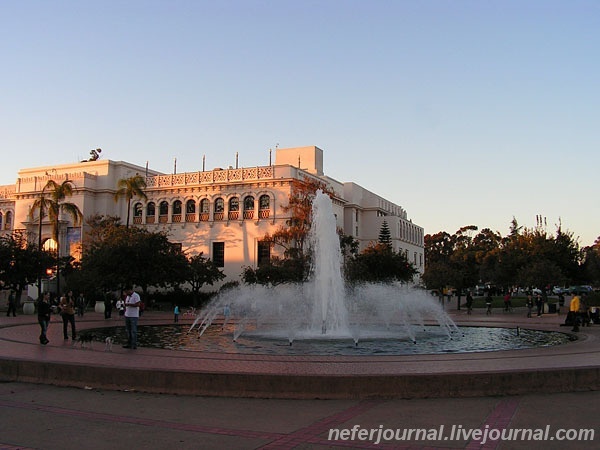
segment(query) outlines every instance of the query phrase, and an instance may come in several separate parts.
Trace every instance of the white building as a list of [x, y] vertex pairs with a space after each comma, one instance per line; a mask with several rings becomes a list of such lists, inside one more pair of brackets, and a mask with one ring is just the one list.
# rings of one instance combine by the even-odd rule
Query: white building
[[[276, 150], [274, 165], [166, 174], [121, 161], [100, 160], [20, 170], [15, 185], [0, 186], [0, 234], [22, 229], [38, 242], [40, 225], [38, 209], [31, 211], [34, 201], [39, 198], [48, 180], [52, 179], [58, 183], [70, 179], [74, 188], [74, 195], [66, 200], [77, 205], [86, 218], [96, 214], [118, 216], [125, 222], [127, 214], [127, 203], [124, 199], [114, 202], [118, 180], [138, 175], [146, 176], [148, 200], [133, 199], [131, 224], [153, 231], [166, 231], [172, 242], [181, 243], [182, 249], [190, 255], [202, 252], [223, 268], [228, 281], [238, 280], [244, 266], [257, 267], [262, 258], [270, 258], [272, 250], [261, 242], [264, 236], [285, 225], [289, 217], [282, 209], [288, 202], [294, 180], [317, 179], [326, 183], [336, 193], [333, 201], [338, 227], [359, 241], [361, 250], [377, 240], [384, 219], [389, 226], [394, 250], [405, 252], [409, 260], [422, 273], [424, 266], [424, 229], [409, 220], [403, 208], [352, 182], [341, 183], [325, 175], [323, 169], [323, 151], [314, 146]], [[85, 224], [75, 227], [70, 216], [64, 215], [60, 221], [60, 254], [77, 256], [79, 244], [86, 233]], [[42, 241], [45, 248], [55, 247], [47, 217], [42, 219]]]

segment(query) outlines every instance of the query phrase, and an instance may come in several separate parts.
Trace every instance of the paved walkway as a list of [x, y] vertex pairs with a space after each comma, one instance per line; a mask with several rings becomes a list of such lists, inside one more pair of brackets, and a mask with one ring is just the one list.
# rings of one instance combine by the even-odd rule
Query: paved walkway
[[[542, 448], [546, 449], [595, 448], [594, 444], [580, 440], [564, 441], [489, 441], [483, 445], [469, 433], [474, 429], [548, 429], [548, 440], [560, 428], [595, 428], [595, 442], [600, 441], [597, 416], [598, 391], [590, 392], [588, 384], [597, 380], [600, 363], [599, 326], [582, 329], [580, 341], [553, 348], [477, 354], [367, 358], [301, 358], [254, 357], [246, 355], [193, 355], [149, 349], [104, 351], [102, 344], [86, 351], [63, 344], [61, 324], [52, 322], [49, 335], [51, 343], [44, 348], [37, 343], [38, 328], [32, 316], [2, 317], [0, 321], [0, 361], [4, 383], [0, 384], [0, 448], [70, 449], [171, 448], [241, 449], [260, 448], [284, 449], [365, 448]], [[377, 390], [362, 390], [357, 386], [350, 397], [343, 398], [334, 391], [329, 400], [302, 399], [227, 397], [227, 388], [249, 397], [256, 397], [265, 391], [253, 389], [252, 385], [265, 376], [269, 381], [291, 379], [291, 386], [299, 389], [303, 386], [293, 379], [298, 371], [306, 378], [320, 380], [322, 390], [331, 379], [353, 379], [363, 383], [397, 378], [412, 380], [396, 386], [410, 393], [410, 383], [421, 377], [437, 377], [428, 395], [441, 397], [426, 399], [418, 386], [412, 399], [373, 395]], [[561, 324], [565, 316], [546, 315], [541, 318], [526, 319], [521, 311], [486, 316], [478, 311], [470, 317], [463, 312], [450, 312], [457, 323], [516, 326], [567, 331]], [[139, 392], [136, 386], [145, 380], [160, 380], [161, 388], [168, 393], [169, 372], [177, 384], [187, 376], [204, 375], [200, 380], [220, 389], [217, 397], [207, 396], [206, 386], [192, 387], [190, 393], [204, 393], [204, 396], [170, 395]], [[428, 440], [414, 437], [405, 441], [387, 440], [375, 445], [378, 429], [416, 429], [439, 430], [442, 425], [445, 432], [441, 439]], [[508, 378], [520, 373], [526, 382], [517, 389], [519, 396], [489, 396], [502, 393], [489, 385], [491, 373]], [[334, 440], [327, 440], [331, 429], [356, 427], [375, 433], [365, 439], [347, 439], [343, 433]], [[81, 329], [105, 324], [100, 315], [90, 312], [78, 325]], [[169, 322], [170, 314], [148, 313], [142, 320], [152, 323]], [[18, 382], [29, 375], [34, 382], [50, 382], [64, 387]], [[461, 377], [484, 388], [471, 388], [457, 381]], [[463, 431], [458, 440], [450, 439], [452, 427]], [[451, 390], [453, 384], [468, 390], [462, 393]], [[93, 376], [94, 371], [110, 378], [104, 381]], [[583, 382], [580, 386], [575, 383], [579, 376]], [[246, 384], [227, 385], [244, 380]], [[231, 372], [238, 378], [227, 378]], [[470, 397], [453, 398], [462, 394]], [[14, 369], [26, 371], [15, 374]]]

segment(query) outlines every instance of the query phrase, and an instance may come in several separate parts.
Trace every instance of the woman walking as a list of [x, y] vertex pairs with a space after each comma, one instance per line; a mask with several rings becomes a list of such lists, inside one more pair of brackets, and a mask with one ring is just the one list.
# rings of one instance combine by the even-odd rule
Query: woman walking
[[41, 299], [38, 303], [38, 322], [41, 329], [41, 333], [39, 337], [40, 342], [43, 346], [49, 343], [49, 341], [46, 336], [48, 327], [50, 322], [51, 312], [51, 307], [49, 303], [50, 293], [44, 293]]
[[61, 309], [61, 314], [63, 322], [63, 330], [64, 340], [68, 340], [68, 324], [71, 323], [71, 337], [73, 341], [76, 339], [75, 312], [75, 301], [72, 294], [72, 291], [69, 291], [68, 295], [61, 297], [60, 303], [59, 305]]

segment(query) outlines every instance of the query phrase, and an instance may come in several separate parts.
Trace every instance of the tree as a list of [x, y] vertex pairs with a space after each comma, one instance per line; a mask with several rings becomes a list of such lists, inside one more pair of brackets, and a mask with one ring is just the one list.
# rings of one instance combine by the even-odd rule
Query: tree
[[324, 182], [313, 179], [304, 180], [294, 180], [292, 186], [288, 204], [282, 208], [284, 212], [291, 214], [284, 227], [282, 226], [272, 234], [266, 234], [262, 240], [283, 248], [283, 258], [272, 258], [270, 264], [256, 269], [245, 268], [243, 278], [248, 283], [257, 282], [273, 283], [289, 281], [294, 282], [306, 280], [310, 269], [309, 255], [305, 245], [312, 222], [312, 203], [318, 189], [331, 196], [335, 195]]
[[363, 252], [346, 262], [345, 273], [347, 279], [352, 282], [391, 282], [395, 281], [408, 282], [419, 272], [409, 263], [404, 253], [393, 251], [388, 245], [381, 243], [369, 245]]
[[89, 278], [95, 278], [97, 282], [97, 288], [114, 290], [131, 284], [142, 288], [142, 295], [146, 299], [149, 286], [164, 287], [178, 284], [185, 281], [188, 262], [185, 254], [181, 252], [180, 247], [169, 242], [166, 234], [162, 232], [152, 232], [139, 228], [126, 228], [122, 226], [114, 226], [109, 229], [101, 241], [95, 243], [85, 249], [81, 264], [81, 270], [87, 273]]
[[31, 244], [22, 233], [17, 232], [12, 235], [4, 236], [0, 236], [0, 286], [14, 290], [17, 295], [17, 299], [21, 297], [22, 292], [26, 285], [33, 283], [45, 275], [47, 268], [52, 267], [55, 263], [54, 258], [49, 254], [38, 249], [37, 245]]
[[392, 247], [392, 243], [391, 234], [388, 224], [386, 220], [383, 220], [380, 230], [379, 234], [378, 243], [388, 246], [391, 250]]
[[[75, 227], [83, 221], [83, 215], [75, 203], [65, 202], [65, 198], [73, 196], [73, 185], [70, 180], [66, 180], [59, 184], [51, 179], [46, 184], [43, 189], [40, 198], [35, 201], [32, 210], [39, 207], [40, 213], [40, 230], [39, 243], [41, 248], [41, 225], [44, 207], [48, 209], [48, 213], [52, 228], [52, 237], [56, 243], [57, 251], [57, 262], [60, 257], [60, 243], [59, 239], [60, 229], [60, 216], [61, 212], [68, 214], [72, 219]], [[60, 267], [57, 267], [57, 290], [60, 294]], [[43, 196], [46, 190], [49, 194], [50, 198]]]
[[119, 180], [117, 186], [117, 190], [114, 196], [115, 203], [123, 196], [127, 202], [127, 209], [126, 228], [129, 228], [131, 207], [131, 202], [134, 197], [138, 197], [144, 200], [147, 200], [147, 196], [144, 191], [147, 186], [144, 178], [141, 175], [137, 174], [135, 176]]
[[215, 281], [219, 281], [225, 278], [225, 274], [208, 258], [204, 258], [203, 253], [201, 253], [188, 258], [188, 266], [184, 280], [190, 284], [192, 288], [194, 307], [198, 307], [199, 292], [203, 285], [208, 284], [212, 285]]
[[594, 285], [600, 285], [600, 237], [598, 237], [592, 246], [586, 247], [582, 250], [583, 257], [582, 270], [582, 274], [584, 278]]

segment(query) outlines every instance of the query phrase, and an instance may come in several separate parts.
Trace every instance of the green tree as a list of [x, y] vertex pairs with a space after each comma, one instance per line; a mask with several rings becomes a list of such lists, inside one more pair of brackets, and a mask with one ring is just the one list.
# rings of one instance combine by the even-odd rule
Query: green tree
[[395, 252], [387, 245], [383, 243], [377, 243], [369, 246], [355, 257], [346, 262], [345, 271], [345, 275], [348, 280], [352, 282], [390, 282], [397, 281], [406, 282], [411, 281], [418, 272], [413, 265], [409, 263], [404, 253]]
[[219, 281], [225, 278], [225, 274], [208, 258], [204, 257], [202, 252], [198, 254], [188, 258], [188, 266], [184, 280], [188, 282], [191, 286], [193, 295], [194, 308], [198, 306], [198, 301], [200, 290], [205, 284], [213, 285], [214, 282]]
[[[40, 216], [42, 216], [44, 207], [47, 207], [48, 213], [52, 228], [52, 236], [56, 244], [58, 262], [60, 258], [60, 243], [59, 239], [60, 231], [60, 216], [61, 212], [70, 215], [75, 226], [79, 225], [83, 220], [83, 215], [76, 204], [64, 201], [73, 195], [73, 185], [70, 180], [66, 180], [59, 184], [51, 179], [46, 184], [42, 192], [42, 196], [34, 202], [34, 208], [37, 201], [40, 212]], [[56, 274], [57, 290], [60, 294], [60, 276], [61, 272], [59, 263]], [[44, 191], [48, 192], [50, 198], [44, 198]]]
[[455, 269], [451, 259], [453, 252], [453, 243], [452, 236], [446, 232], [439, 232], [432, 235], [427, 234], [424, 238], [425, 265], [425, 269], [422, 276], [422, 280], [428, 289], [435, 289], [441, 294], [446, 287], [451, 285], [456, 278]]
[[600, 237], [598, 237], [592, 246], [585, 247], [582, 252], [583, 256], [582, 269], [582, 275], [585, 280], [596, 286], [600, 285]]
[[126, 228], [129, 228], [131, 207], [131, 202], [134, 197], [138, 197], [144, 200], [147, 200], [147, 196], [144, 191], [147, 186], [144, 178], [141, 175], [137, 174], [135, 176], [119, 180], [117, 186], [117, 190], [114, 196], [115, 203], [122, 197], [126, 199], [127, 203], [127, 209]]
[[45, 275], [47, 268], [52, 267], [55, 263], [53, 256], [38, 249], [37, 245], [28, 242], [23, 233], [15, 232], [14, 234], [0, 237], [0, 286], [5, 289], [13, 289], [16, 293], [19, 299], [25, 286], [34, 282]]
[[388, 246], [391, 250], [392, 246], [392, 244], [391, 233], [388, 224], [386, 220], [383, 220], [382, 224], [380, 228], [378, 240], [378, 243], [381, 244]]
[[118, 289], [130, 284], [141, 287], [143, 297], [147, 298], [148, 288], [152, 286], [157, 287], [166, 287], [184, 282], [188, 263], [186, 256], [181, 252], [180, 247], [169, 242], [166, 234], [161, 232], [152, 232], [139, 228], [126, 228], [122, 226], [115, 226], [110, 228], [102, 240], [86, 248], [84, 252], [80, 269], [98, 280], [97, 289]]

